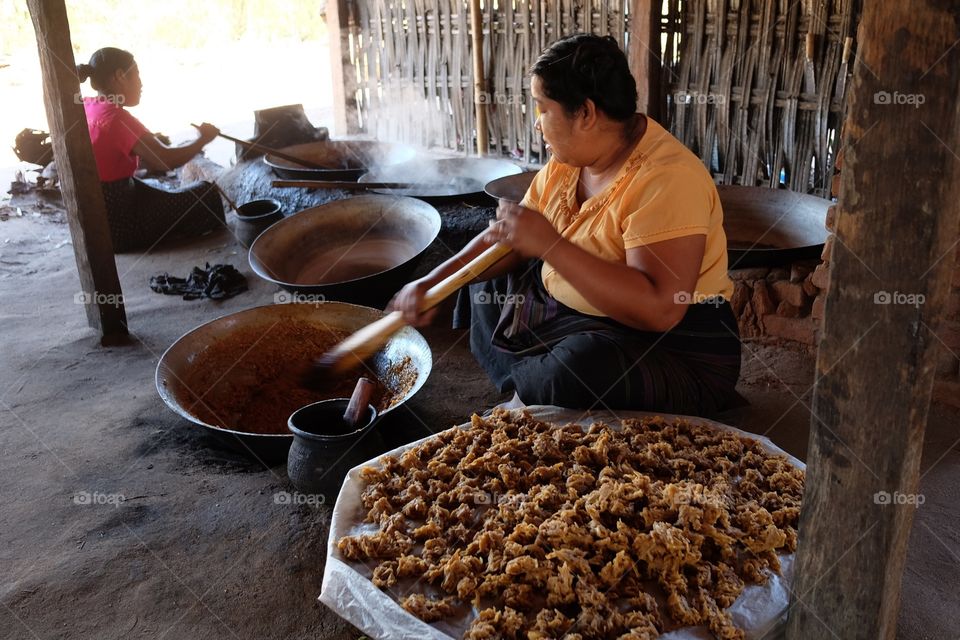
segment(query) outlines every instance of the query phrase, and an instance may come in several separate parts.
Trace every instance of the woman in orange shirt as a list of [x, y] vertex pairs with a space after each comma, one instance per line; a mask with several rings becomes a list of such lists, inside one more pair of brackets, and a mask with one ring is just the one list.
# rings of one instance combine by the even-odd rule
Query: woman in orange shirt
[[88, 77], [98, 96], [85, 97], [83, 101], [95, 159], [105, 199], [113, 244], [116, 252], [148, 249], [167, 236], [198, 235], [225, 226], [223, 205], [218, 191], [208, 182], [200, 182], [178, 190], [157, 189], [133, 176], [141, 164], [150, 169], [166, 171], [182, 167], [220, 133], [207, 122], [199, 126], [199, 139], [179, 147], [168, 147], [124, 108], [139, 105], [143, 87], [134, 55], [120, 49], [108, 47], [95, 52], [87, 64], [78, 65], [77, 71], [82, 83]]
[[457, 255], [420, 280], [403, 288], [392, 302], [414, 326], [428, 323], [435, 313], [418, 314], [417, 303], [427, 289], [497, 241], [509, 245], [514, 251], [470, 286], [471, 348], [500, 391], [514, 390], [523, 403], [585, 408], [626, 408], [703, 415], [717, 412], [743, 402], [735, 390], [740, 367], [740, 343], [737, 324], [728, 301], [734, 288], [727, 274], [726, 240], [722, 226], [722, 210], [712, 178], [697, 158], [653, 119], [636, 112], [637, 92], [624, 55], [612, 38], [578, 34], [557, 41], [544, 52], [532, 68], [531, 92], [539, 113], [535, 124], [552, 155], [520, 203], [500, 202], [496, 221]]

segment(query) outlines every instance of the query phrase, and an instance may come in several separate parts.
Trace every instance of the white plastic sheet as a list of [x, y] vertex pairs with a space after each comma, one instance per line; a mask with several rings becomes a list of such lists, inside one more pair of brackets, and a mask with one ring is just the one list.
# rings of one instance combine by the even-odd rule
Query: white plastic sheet
[[[344, 482], [333, 511], [327, 551], [327, 560], [319, 600], [375, 640], [454, 640], [461, 637], [470, 624], [471, 618], [427, 624], [406, 611], [390, 596], [373, 585], [370, 579], [373, 567], [345, 561], [336, 546], [336, 541], [344, 536], [374, 533], [378, 527], [363, 521], [365, 514], [359, 499], [364, 486], [358, 477], [362, 466], [377, 465], [376, 459], [351, 469]], [[782, 575], [773, 575], [766, 585], [749, 585], [729, 610], [736, 625], [745, 630], [747, 640], [772, 640], [780, 636], [780, 629], [789, 599], [788, 586], [792, 578], [793, 554], [781, 555]], [[802, 462], [781, 450], [768, 439], [716, 422], [700, 418], [640, 412], [618, 412], [598, 411], [587, 413], [550, 406], [529, 406], [525, 410], [538, 420], [563, 425], [573, 422], [586, 427], [599, 420], [619, 429], [620, 420], [660, 415], [668, 419], [682, 417], [693, 422], [731, 431], [758, 441], [767, 452], [786, 456], [791, 463], [801, 469], [806, 468]], [[705, 627], [690, 627], [669, 632], [660, 637], [664, 640], [712, 640], [712, 635]], [[429, 438], [425, 438], [393, 450], [386, 455], [398, 456]], [[468, 424], [453, 428], [467, 428]]]

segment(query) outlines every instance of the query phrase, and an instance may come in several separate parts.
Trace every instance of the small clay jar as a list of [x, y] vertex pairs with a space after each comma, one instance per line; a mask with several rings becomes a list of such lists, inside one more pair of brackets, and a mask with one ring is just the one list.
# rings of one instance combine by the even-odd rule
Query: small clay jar
[[349, 401], [345, 399], [333, 399], [310, 404], [294, 412], [288, 420], [288, 427], [294, 437], [288, 456], [287, 474], [292, 483], [300, 492], [324, 495], [326, 503], [333, 506], [347, 472], [355, 466], [380, 453], [381, 440], [372, 428], [378, 413], [372, 405], [368, 405], [366, 414], [357, 426], [350, 426], [342, 418]]
[[239, 206], [237, 210], [236, 235], [238, 240], [244, 248], [249, 248], [257, 237], [271, 225], [283, 219], [282, 203], [275, 199], [269, 198], [249, 202]]

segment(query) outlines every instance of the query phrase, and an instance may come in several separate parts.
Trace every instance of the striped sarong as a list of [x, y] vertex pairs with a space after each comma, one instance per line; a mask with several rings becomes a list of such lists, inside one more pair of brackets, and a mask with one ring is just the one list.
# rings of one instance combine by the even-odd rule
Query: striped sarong
[[729, 303], [723, 299], [689, 306], [686, 315], [678, 325], [666, 333], [639, 331], [608, 318], [586, 315], [562, 304], [547, 293], [540, 276], [542, 261], [535, 260], [507, 276], [472, 285], [461, 293], [454, 326], [466, 326], [467, 312], [470, 316], [471, 350], [500, 391], [515, 391], [526, 404], [544, 404], [583, 409], [631, 409], [708, 416], [745, 403], [735, 389], [739, 374], [741, 346], [737, 323]]

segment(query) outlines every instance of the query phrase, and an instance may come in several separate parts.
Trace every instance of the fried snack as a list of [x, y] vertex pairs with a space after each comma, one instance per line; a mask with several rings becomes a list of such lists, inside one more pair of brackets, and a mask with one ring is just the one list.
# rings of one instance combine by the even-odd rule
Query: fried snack
[[377, 534], [341, 537], [337, 546], [347, 561], [372, 562], [374, 585], [387, 590], [407, 580], [402, 607], [427, 622], [441, 620], [472, 605], [479, 611], [464, 639], [651, 639], [678, 626], [705, 625], [719, 640], [743, 639], [727, 611], [748, 584], [762, 584], [779, 568], [778, 554], [795, 551], [804, 474], [781, 456], [768, 455], [757, 441], [707, 426], [657, 417], [623, 421], [620, 431], [598, 422], [585, 431], [576, 425], [557, 426], [535, 420], [528, 414], [497, 411], [489, 418], [472, 417], [470, 428], [446, 431], [397, 457], [382, 457], [380, 467], [365, 468], [360, 475], [366, 486], [361, 498], [367, 521], [380, 525]]

